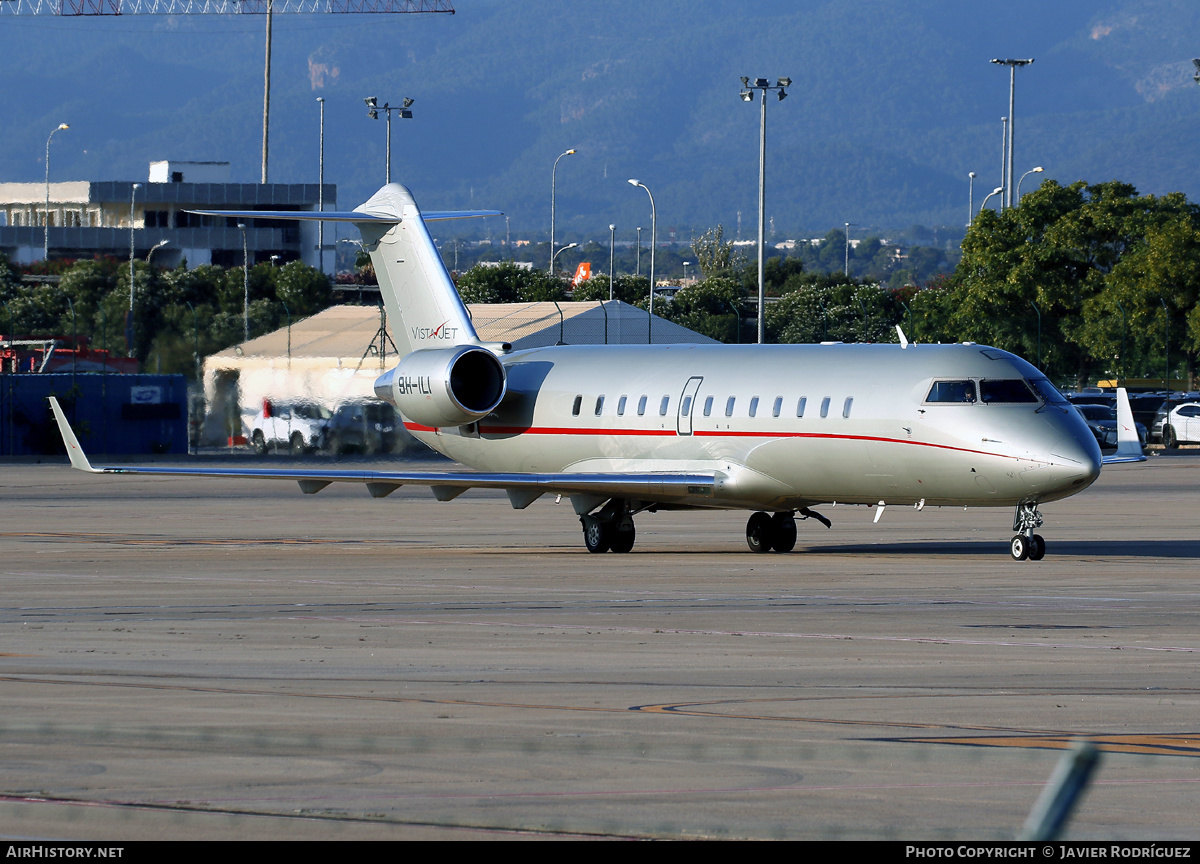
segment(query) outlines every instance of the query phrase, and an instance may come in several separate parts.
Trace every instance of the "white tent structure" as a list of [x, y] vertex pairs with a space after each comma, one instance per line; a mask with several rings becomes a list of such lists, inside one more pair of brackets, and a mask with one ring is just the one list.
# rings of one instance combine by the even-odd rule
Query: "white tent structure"
[[[278, 405], [299, 401], [312, 402], [331, 410], [345, 402], [374, 400], [373, 382], [399, 361], [380, 306], [335, 306], [281, 329], [209, 356], [204, 362], [204, 388], [208, 408], [202, 434], [203, 443], [216, 444], [247, 435], [246, 422], [261, 410], [265, 400]], [[714, 343], [712, 339], [619, 301], [472, 304], [467, 308], [482, 341], [510, 343], [515, 350], [561, 344], [637, 344]]]

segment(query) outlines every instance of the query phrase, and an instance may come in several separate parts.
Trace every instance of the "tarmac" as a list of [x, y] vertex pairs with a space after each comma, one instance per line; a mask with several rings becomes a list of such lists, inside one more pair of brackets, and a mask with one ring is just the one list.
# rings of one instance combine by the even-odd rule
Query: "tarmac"
[[11, 840], [673, 838], [1004, 840], [1015, 838], [1067, 746], [1083, 737], [1099, 745], [1103, 758], [1067, 829], [1071, 840], [1200, 839], [1200, 531], [1200, 451], [1188, 450], [1107, 468], [1091, 490], [1045, 507], [1046, 560], [1016, 563], [1008, 554], [1012, 510], [888, 507], [877, 525], [870, 507], [820, 508], [834, 527], [802, 521], [796, 552], [756, 555], [745, 548], [743, 512], [640, 514], [632, 553], [589, 555], [571, 506], [548, 496], [517, 512], [502, 494], [471, 492], [444, 504], [414, 486], [377, 501], [353, 484], [303, 496], [293, 483], [84, 475], [58, 463], [0, 465], [0, 706], [0, 835]]

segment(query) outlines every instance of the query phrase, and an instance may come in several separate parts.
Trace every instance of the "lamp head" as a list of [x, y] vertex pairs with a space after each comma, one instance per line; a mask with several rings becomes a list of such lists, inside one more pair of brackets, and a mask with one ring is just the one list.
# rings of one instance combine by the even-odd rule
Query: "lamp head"
[[363, 99], [368, 108], [372, 108], [372, 109], [377, 107], [377, 101], [376, 97], [368, 97]]
[[1043, 173], [1044, 169], [1040, 166], [1033, 168], [1033, 173]]
[[61, 123], [57, 128], [56, 131], [69, 129], [69, 125], [65, 123]]
[[641, 185], [640, 181], [636, 179], [629, 179], [628, 182], [631, 185], [636, 187]]

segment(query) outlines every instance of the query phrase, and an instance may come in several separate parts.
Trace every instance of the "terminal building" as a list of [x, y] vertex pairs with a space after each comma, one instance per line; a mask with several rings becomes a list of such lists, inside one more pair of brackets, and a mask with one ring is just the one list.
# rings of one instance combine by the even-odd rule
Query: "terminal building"
[[46, 183], [0, 183], [0, 249], [14, 264], [30, 264], [44, 259], [47, 245], [50, 258], [85, 259], [101, 256], [129, 258], [131, 233], [135, 256], [145, 259], [152, 251], [154, 263], [172, 267], [186, 261], [189, 268], [207, 264], [241, 266], [244, 247], [250, 263], [299, 260], [333, 275], [335, 245], [332, 231], [326, 233], [324, 255], [318, 244], [318, 223], [260, 219], [244, 220], [244, 231], [237, 218], [195, 215], [187, 210], [216, 209], [311, 211], [336, 208], [336, 185], [308, 184], [269, 184], [229, 183], [229, 162], [160, 162], [150, 163], [148, 182], [118, 181], [74, 181]]

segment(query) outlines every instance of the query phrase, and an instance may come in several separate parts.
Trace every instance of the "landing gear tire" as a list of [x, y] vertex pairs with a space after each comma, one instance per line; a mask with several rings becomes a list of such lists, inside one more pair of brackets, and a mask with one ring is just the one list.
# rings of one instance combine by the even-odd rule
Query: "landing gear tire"
[[1046, 544], [1044, 539], [1041, 535], [1035, 534], [1029, 538], [1029, 546], [1028, 559], [1034, 561], [1039, 561], [1044, 558], [1046, 551]]
[[267, 448], [264, 436], [261, 430], [254, 430], [251, 439], [254, 452], [260, 456], [266, 455]]
[[1025, 535], [1016, 535], [1011, 539], [1010, 546], [1011, 555], [1014, 559], [1020, 561], [1026, 560], [1030, 555], [1030, 545]]
[[782, 553], [790, 552], [794, 549], [797, 538], [797, 528], [795, 520], [791, 513], [775, 513], [771, 520], [771, 528], [773, 536], [772, 547], [775, 551]]
[[1178, 446], [1178, 438], [1172, 425], [1165, 425], [1163, 431], [1164, 446], [1169, 449], [1176, 449]]
[[583, 520], [583, 532], [586, 549], [592, 553], [603, 553], [609, 550], [611, 543], [611, 536], [610, 524], [595, 517], [585, 516]]
[[772, 516], [762, 511], [754, 513], [749, 519], [746, 530], [746, 540], [751, 551], [762, 553], [768, 552], [772, 549], [774, 540]]
[[630, 552], [634, 545], [636, 536], [634, 526], [631, 519], [627, 525], [618, 526], [611, 531], [611, 540], [610, 545], [611, 551], [620, 554], [624, 554]]

